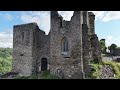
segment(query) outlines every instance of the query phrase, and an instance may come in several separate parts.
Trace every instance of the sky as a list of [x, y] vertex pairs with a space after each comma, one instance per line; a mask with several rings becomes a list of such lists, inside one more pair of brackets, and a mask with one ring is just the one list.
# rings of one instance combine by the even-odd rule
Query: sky
[[[40, 29], [46, 32], [46, 34], [48, 34], [50, 29], [50, 11], [0, 11], [0, 47], [8, 47], [12, 48], [13, 46], [13, 26], [16, 25], [28, 23], [35, 22], [37, 23]], [[106, 39], [106, 46], [110, 46], [113, 43], [120, 47], [120, 11], [90, 11], [93, 12], [95, 15], [95, 32], [98, 36], [99, 40], [102, 39]], [[59, 14], [63, 16], [64, 19], [70, 21], [71, 18], [73, 14], [73, 11], [58, 11]]]

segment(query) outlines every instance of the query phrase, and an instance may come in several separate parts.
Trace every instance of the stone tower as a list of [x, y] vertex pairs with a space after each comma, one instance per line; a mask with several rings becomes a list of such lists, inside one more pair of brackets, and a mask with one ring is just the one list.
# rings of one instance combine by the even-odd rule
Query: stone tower
[[20, 74], [21, 75], [28, 76], [35, 72], [36, 70], [36, 57], [35, 55], [36, 51], [35, 47], [36, 49], [36, 42], [35, 31], [38, 31], [35, 29], [38, 29], [38, 27], [36, 23], [30, 23], [28, 24], [18, 25], [14, 26], [13, 37], [13, 72], [19, 72]]
[[71, 79], [79, 79], [84, 78], [86, 74], [90, 72], [90, 64], [89, 66], [90, 61], [96, 59], [99, 63], [99, 58], [98, 58], [100, 54], [99, 47], [99, 43], [96, 33], [95, 35], [94, 25], [94, 21], [95, 17], [93, 13], [85, 11], [74, 11], [74, 13], [70, 21], [63, 20], [63, 16], [59, 15], [57, 11], [51, 11], [50, 14], [51, 21], [50, 25], [51, 25], [49, 34], [45, 36], [45, 32], [39, 29], [36, 23], [32, 23], [14, 26], [13, 43], [13, 71], [18, 73], [19, 71], [20, 75], [27, 76], [32, 75], [30, 74], [38, 73], [42, 71], [49, 70], [50, 72], [51, 73], [56, 75], [60, 78]]

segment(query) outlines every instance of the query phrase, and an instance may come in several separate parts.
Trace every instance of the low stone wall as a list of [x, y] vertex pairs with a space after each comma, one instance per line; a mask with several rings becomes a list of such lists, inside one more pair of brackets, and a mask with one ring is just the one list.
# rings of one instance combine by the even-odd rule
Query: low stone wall
[[120, 56], [114, 56], [112, 57], [102, 57], [102, 60], [107, 60], [112, 61], [118, 59], [116, 58], [120, 58]]

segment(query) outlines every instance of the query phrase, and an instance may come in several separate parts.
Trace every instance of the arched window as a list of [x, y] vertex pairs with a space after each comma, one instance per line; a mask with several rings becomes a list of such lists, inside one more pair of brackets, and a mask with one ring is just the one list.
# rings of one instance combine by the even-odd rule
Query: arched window
[[69, 51], [68, 40], [68, 39], [64, 37], [62, 40], [62, 53], [67, 53]]

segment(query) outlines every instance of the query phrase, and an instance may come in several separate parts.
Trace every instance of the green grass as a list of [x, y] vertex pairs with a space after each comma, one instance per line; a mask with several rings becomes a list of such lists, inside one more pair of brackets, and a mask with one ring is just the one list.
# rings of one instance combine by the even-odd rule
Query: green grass
[[18, 77], [13, 78], [15, 79], [38, 79], [36, 75], [31, 75], [33, 76], [23, 76], [19, 77], [21, 76]]
[[116, 77], [114, 78], [120, 79], [120, 66], [117, 62], [111, 61], [103, 61], [102, 63], [103, 65], [107, 64], [105, 65], [110, 65], [113, 69], [115, 73]]
[[99, 71], [100, 72], [99, 70], [105, 65], [108, 65], [112, 67], [114, 71], [115, 75], [115, 78], [113, 79], [120, 79], [120, 65], [116, 62], [112, 61], [108, 61], [104, 60], [100, 63], [93, 63], [92, 61], [91, 65], [93, 69], [93, 71], [86, 77], [89, 79], [101, 79], [100, 75]]
[[105, 54], [101, 54], [102, 57], [108, 56]]
[[40, 77], [38, 75], [38, 79], [58, 79], [57, 76], [50, 74], [49, 71], [44, 71]]
[[100, 79], [99, 71], [102, 67], [102, 65], [100, 64], [92, 64], [92, 65], [95, 70], [96, 71], [92, 73], [92, 78]]
[[[115, 77], [116, 79], [120, 79], [120, 64], [116, 62], [112, 61], [108, 61], [104, 60], [102, 62], [98, 64], [99, 63], [91, 62], [91, 67], [92, 65], [93, 71], [85, 78], [92, 79], [98, 79], [102, 78], [100, 76], [99, 70], [104, 66], [102, 65], [110, 65], [113, 69], [115, 73]], [[12, 48], [0, 48], [0, 73], [3, 74], [11, 71], [12, 69]], [[39, 73], [38, 75], [34, 75], [26, 77], [25, 76], [21, 77], [17, 77], [14, 79], [58, 79], [58, 77], [55, 77], [57, 76], [51, 74], [47, 71], [44, 71], [41, 75]]]
[[45, 71], [43, 72], [42, 73], [42, 74], [35, 75], [29, 76], [16, 77], [13, 79], [58, 79], [57, 76], [50, 74], [49, 71]]

